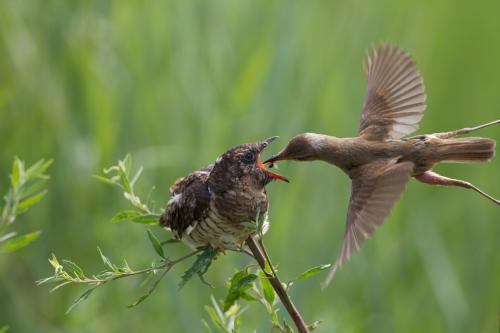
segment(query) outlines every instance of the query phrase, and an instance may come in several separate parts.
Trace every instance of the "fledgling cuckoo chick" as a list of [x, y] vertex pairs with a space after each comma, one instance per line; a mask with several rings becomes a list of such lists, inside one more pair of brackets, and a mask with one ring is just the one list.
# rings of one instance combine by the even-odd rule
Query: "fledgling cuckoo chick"
[[341, 251], [325, 282], [325, 286], [330, 282], [338, 268], [348, 260], [351, 256], [384, 220], [404, 190], [407, 183], [412, 176], [422, 182], [433, 185], [458, 186], [474, 190], [495, 203], [500, 204], [498, 200], [468, 182], [442, 176], [431, 170], [438, 162], [457, 162], [470, 163], [487, 161], [494, 156], [495, 141], [487, 138], [467, 138], [457, 139], [456, 136], [499, 123], [499, 120], [472, 128], [407, 138], [402, 138], [416, 130], [426, 108], [426, 97], [423, 81], [414, 61], [403, 50], [387, 45], [381, 45], [373, 50], [364, 69], [367, 75], [367, 89], [357, 137], [351, 138], [339, 138], [321, 134], [305, 133], [295, 136], [281, 152], [267, 160], [266, 163], [288, 160], [308, 161], [321, 160], [335, 165], [342, 169], [352, 180], [351, 195], [347, 215], [347, 222]]
[[[226, 249], [238, 249], [249, 236], [257, 231], [248, 227], [245, 222], [255, 223], [258, 217], [264, 217], [264, 223], [267, 224], [268, 199], [265, 187], [271, 180], [276, 179], [288, 182], [286, 178], [267, 169], [260, 159], [260, 154], [276, 137], [272, 137], [260, 142], [240, 145], [229, 150], [217, 158], [216, 162], [177, 180], [170, 189], [171, 197], [163, 214], [160, 219], [160, 224], [173, 232], [175, 238], [183, 240], [193, 247], [198, 248], [209, 246], [222, 251]], [[267, 231], [267, 225], [263, 225], [263, 231]]]

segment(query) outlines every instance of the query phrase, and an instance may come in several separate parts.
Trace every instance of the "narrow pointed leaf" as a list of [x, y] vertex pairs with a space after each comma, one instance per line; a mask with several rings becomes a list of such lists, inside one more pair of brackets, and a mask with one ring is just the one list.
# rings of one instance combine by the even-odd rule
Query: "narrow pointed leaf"
[[259, 273], [260, 281], [264, 297], [271, 307], [274, 303], [275, 297], [275, 292], [269, 280], [265, 274], [263, 273], [265, 272], [260, 271]]
[[[202, 323], [207, 333], [213, 333], [212, 329], [210, 327], [207, 322], [203, 319], [202, 318]], [[1, 330], [0, 333], [2, 333]]]
[[318, 274], [324, 270], [328, 269], [331, 265], [332, 264], [327, 264], [323, 265], [317, 266], [307, 270], [304, 272], [295, 277], [292, 281], [298, 281], [303, 280], [309, 278]]
[[19, 203], [16, 209], [16, 213], [21, 213], [25, 211], [30, 207], [38, 202], [43, 199], [47, 192], [47, 190], [44, 190], [23, 200]]
[[5, 252], [12, 252], [20, 249], [28, 245], [36, 239], [38, 238], [41, 233], [41, 231], [37, 231], [33, 232], [12, 238], [6, 242], [2, 245], [2, 250]]
[[142, 173], [143, 171], [143, 167], [141, 166], [135, 174], [131, 181], [130, 182], [131, 186], [134, 186], [136, 182]]
[[77, 277], [84, 277], [84, 273], [82, 269], [75, 263], [69, 260], [64, 259], [62, 260], [63, 266], [67, 272], [70, 272]]
[[105, 266], [114, 271], [116, 270], [116, 268], [107, 257], [103, 254], [100, 248], [98, 246], [98, 251]]
[[185, 271], [181, 278], [181, 282], [179, 284], [179, 289], [182, 289], [189, 280], [195, 275], [201, 276], [204, 275], [210, 266], [218, 251], [208, 246], [203, 252], [198, 255], [196, 259], [192, 265], [189, 269]]
[[148, 214], [150, 215], [143, 215], [132, 218], [132, 221], [137, 223], [144, 224], [155, 225], [159, 224], [160, 216], [161, 215], [152, 214]]
[[320, 320], [316, 321], [311, 324], [307, 325], [308, 329], [311, 331], [312, 331], [318, 327], [322, 322], [323, 321]]
[[167, 270], [162, 273], [162, 274], [154, 283], [153, 285], [146, 294], [140, 297], [135, 303], [128, 305], [129, 308], [135, 307], [136, 306], [143, 302], [143, 301], [151, 295], [158, 285], [159, 283], [164, 277], [168, 271], [169, 270]]
[[158, 255], [164, 259], [165, 259], [165, 255], [162, 247], [160, 242], [156, 236], [149, 230], [147, 230], [148, 237], [154, 249]]
[[244, 297], [247, 298], [247, 290], [251, 288], [253, 281], [257, 280], [257, 275], [249, 273], [245, 270], [238, 272], [232, 277], [230, 284], [228, 293], [224, 301], [224, 305], [223, 310], [225, 311], [229, 310], [232, 305], [240, 298]]
[[113, 222], [119, 222], [128, 219], [132, 219], [137, 217], [141, 215], [140, 214], [138, 211], [132, 210], [126, 210], [121, 212], [120, 212], [114, 216], [111, 220]]
[[294, 333], [294, 331], [292, 327], [285, 321], [283, 321], [283, 326], [285, 330], [286, 333]]
[[14, 160], [12, 168], [11, 177], [10, 175], [11, 180], [11, 184], [13, 188], [16, 188], [18, 184], [22, 173], [23, 163], [18, 157], [15, 157]]
[[93, 175], [93, 179], [94, 178], [106, 184], [115, 185], [118, 183], [112, 179], [98, 175]]
[[75, 300], [71, 305], [66, 312], [66, 314], [68, 314], [79, 304], [88, 298], [90, 295], [98, 286], [96, 286], [89, 289], [88, 289]]
[[12, 232], [5, 234], [1, 236], [0, 237], [0, 243], [7, 241], [7, 240], [12, 238], [17, 235], [17, 232]]
[[28, 187], [22, 193], [22, 199], [29, 197], [34, 194], [40, 191], [43, 187], [47, 181], [48, 178], [37, 178], [39, 179], [35, 181]]
[[224, 332], [228, 332], [227, 331], [223, 324], [218, 317], [216, 312], [215, 309], [210, 306], [205, 306], [205, 310], [206, 310], [213, 324], [218, 328]]
[[26, 170], [26, 171], [25, 175], [26, 179], [34, 179], [39, 177], [43, 175], [43, 174], [50, 166], [53, 162], [53, 159], [48, 160], [46, 161], [43, 159], [36, 163]]

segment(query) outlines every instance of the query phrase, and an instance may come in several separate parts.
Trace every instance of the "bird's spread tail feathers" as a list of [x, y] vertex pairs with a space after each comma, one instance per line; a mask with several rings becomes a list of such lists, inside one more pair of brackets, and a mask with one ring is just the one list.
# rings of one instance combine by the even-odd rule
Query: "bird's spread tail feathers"
[[486, 162], [494, 156], [495, 148], [495, 140], [484, 138], [463, 138], [461, 139], [444, 139], [439, 145], [437, 149], [437, 154], [440, 160], [444, 162], [471, 163]]

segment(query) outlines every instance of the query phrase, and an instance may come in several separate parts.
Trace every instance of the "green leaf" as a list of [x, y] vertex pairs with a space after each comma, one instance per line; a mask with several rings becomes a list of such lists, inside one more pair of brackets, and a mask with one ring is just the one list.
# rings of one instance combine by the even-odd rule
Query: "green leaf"
[[246, 294], [247, 290], [251, 288], [253, 281], [257, 280], [257, 275], [250, 273], [244, 269], [243, 271], [237, 272], [232, 278], [230, 282], [228, 294], [224, 302], [223, 310], [226, 311], [241, 297]]
[[143, 167], [141, 166], [135, 174], [130, 183], [132, 187], [133, 186], [134, 186], [136, 182], [142, 173], [143, 171]]
[[30, 196], [35, 193], [40, 191], [43, 187], [47, 181], [47, 178], [39, 178], [37, 181], [33, 182], [34, 183], [27, 188], [27, 189], [22, 192], [22, 197], [23, 199]]
[[62, 287], [71, 283], [73, 282], [71, 281], [65, 281], [57, 285], [50, 290], [50, 294], [51, 293]]
[[228, 332], [227, 331], [224, 325], [218, 317], [216, 312], [215, 309], [210, 306], [205, 306], [205, 310], [206, 310], [213, 324], [224, 332]]
[[151, 214], [147, 215], [143, 215], [132, 218], [132, 221], [137, 223], [144, 224], [155, 225], [159, 224], [159, 221], [161, 216], [159, 215], [154, 214]]
[[107, 281], [111, 280], [117, 276], [117, 275], [118, 274], [113, 271], [104, 271], [100, 273], [95, 276], [99, 279], [103, 280], [107, 280]]
[[204, 249], [202, 253], [197, 256], [197, 258], [191, 267], [186, 271], [184, 273], [181, 278], [181, 282], [179, 284], [179, 289], [182, 289], [189, 280], [195, 275], [202, 277], [206, 272], [210, 266], [218, 251], [209, 246]]
[[123, 161], [119, 161], [118, 164], [118, 173], [121, 182], [125, 191], [129, 193], [133, 193], [133, 191], [128, 178], [128, 174], [130, 165], [131, 161], [130, 163], [129, 155], [127, 155], [125, 159]]
[[108, 174], [113, 171], [118, 171], [119, 169], [120, 168], [116, 165], [114, 165], [108, 168], [104, 168], [103, 171], [104, 174]]
[[243, 291], [242, 293], [241, 291], [240, 298], [245, 300], [248, 301], [257, 301], [258, 299], [246, 291]]
[[7, 241], [7, 240], [12, 238], [17, 235], [17, 232], [10, 232], [6, 234], [0, 236], [0, 243]]
[[55, 276], [50, 276], [52, 277], [49, 277], [41, 279], [35, 281], [37, 286], [42, 285], [40, 284], [51, 283], [62, 281], [64, 280], [63, 278]]
[[68, 314], [79, 304], [83, 301], [87, 299], [90, 295], [99, 285], [93, 287], [88, 289], [75, 300], [71, 305], [66, 312], [66, 314]]
[[165, 259], [165, 255], [162, 247], [160, 242], [156, 236], [149, 230], [147, 230], [147, 233], [150, 241], [154, 249], [158, 255], [164, 259]]
[[15, 251], [30, 244], [33, 241], [38, 238], [41, 233], [41, 231], [36, 231], [34, 232], [33, 232], [12, 238], [6, 242], [2, 245], [2, 250], [7, 253]]
[[[207, 322], [203, 319], [202, 318], [202, 323], [204, 327], [205, 328], [207, 333], [213, 333], [212, 329], [210, 327]], [[1, 330], [0, 333], [2, 333]]]
[[323, 265], [317, 266], [307, 270], [304, 272], [296, 276], [292, 281], [298, 281], [303, 280], [309, 278], [318, 274], [322, 271], [327, 269], [332, 265], [330, 264], [327, 264]]
[[260, 282], [264, 297], [271, 307], [274, 303], [275, 297], [276, 295], [274, 290], [269, 280], [263, 271], [259, 271]]
[[82, 278], [84, 277], [84, 273], [82, 269], [75, 263], [69, 260], [63, 259], [62, 262], [64, 267], [66, 271], [73, 273], [76, 277]]
[[169, 244], [178, 243], [182, 242], [181, 241], [180, 239], [171, 238], [171, 239], [166, 240], [162, 242], [161, 243], [162, 246]]
[[112, 271], [116, 271], [116, 268], [111, 262], [102, 252], [100, 248], [99, 247], [97, 248], [103, 262], [105, 266], [112, 270]]
[[164, 277], [168, 271], [169, 270], [165, 270], [162, 274], [154, 283], [147, 293], [140, 297], [135, 303], [128, 305], [128, 308], [131, 308], [136, 306], [143, 302], [143, 301], [151, 295], [158, 285], [159, 283]]
[[50, 258], [48, 259], [50, 264], [54, 267], [56, 275], [64, 270], [63, 269], [63, 268], [58, 261], [58, 260], [55, 255], [56, 254], [52, 254], [52, 258]]
[[41, 200], [43, 199], [47, 192], [47, 190], [44, 190], [23, 200], [19, 203], [16, 209], [16, 213], [21, 214], [19, 213], [25, 212], [28, 208], [37, 203]]
[[46, 161], [43, 159], [37, 162], [29, 168], [28, 169], [25, 174], [26, 179], [34, 179], [39, 177], [43, 175], [43, 174], [50, 166], [53, 162], [53, 159]]
[[128, 177], [130, 171], [132, 167], [132, 157], [130, 153], [127, 153], [125, 157], [121, 162], [123, 163], [124, 169], [124, 170], [127, 174]]
[[106, 184], [112, 185], [116, 185], [118, 183], [115, 180], [105, 177], [98, 175], [93, 175], [93, 179], [94, 178]]
[[212, 295], [211, 294], [210, 298], [212, 305], [215, 310], [218, 317], [221, 322], [225, 324], [226, 320], [225, 320], [226, 318], [214, 296]]
[[323, 321], [319, 320], [317, 321], [316, 321], [311, 324], [307, 325], [308, 329], [311, 331], [312, 331], [318, 327]]
[[11, 175], [10, 174], [12, 188], [16, 188], [23, 172], [23, 162], [17, 157], [15, 157], [13, 163]]
[[148, 293], [141, 296], [137, 301], [133, 303], [128, 305], [127, 307], [130, 308], [134, 307], [138, 305], [143, 302], [146, 298], [150, 296], [151, 292], [148, 292]]
[[124, 210], [126, 211], [122, 211], [115, 215], [111, 220], [113, 222], [119, 222], [128, 219], [132, 219], [137, 217], [141, 215], [141, 213], [134, 210]]
[[283, 326], [285, 330], [286, 333], [294, 333], [294, 331], [292, 327], [285, 321], [283, 321]]
[[273, 311], [272, 320], [273, 325], [278, 326], [279, 324], [278, 310], [274, 310], [276, 311]]
[[4, 333], [8, 331], [9, 327], [10, 326], [4, 325], [6, 326], [2, 326], [0, 329], [0, 333]]

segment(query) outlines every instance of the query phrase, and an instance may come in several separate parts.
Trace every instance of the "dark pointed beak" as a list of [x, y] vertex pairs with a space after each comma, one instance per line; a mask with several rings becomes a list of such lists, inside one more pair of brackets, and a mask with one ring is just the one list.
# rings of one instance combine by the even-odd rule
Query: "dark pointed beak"
[[[289, 182], [289, 180], [285, 177], [272, 171], [268, 169], [265, 165], [267, 162], [267, 160], [264, 164], [260, 159], [260, 157], [259, 157], [257, 162], [257, 166], [270, 176], [275, 179], [281, 180], [282, 181]], [[278, 136], [272, 136], [262, 141], [260, 147], [262, 152], [269, 144], [279, 138]]]
[[278, 154], [280, 153], [276, 154], [272, 156], [265, 161], [264, 160], [264, 164], [272, 164], [280, 160], [280, 154]]
[[273, 136], [263, 140], [260, 144], [260, 151], [264, 150], [268, 145], [280, 137], [278, 136]]

